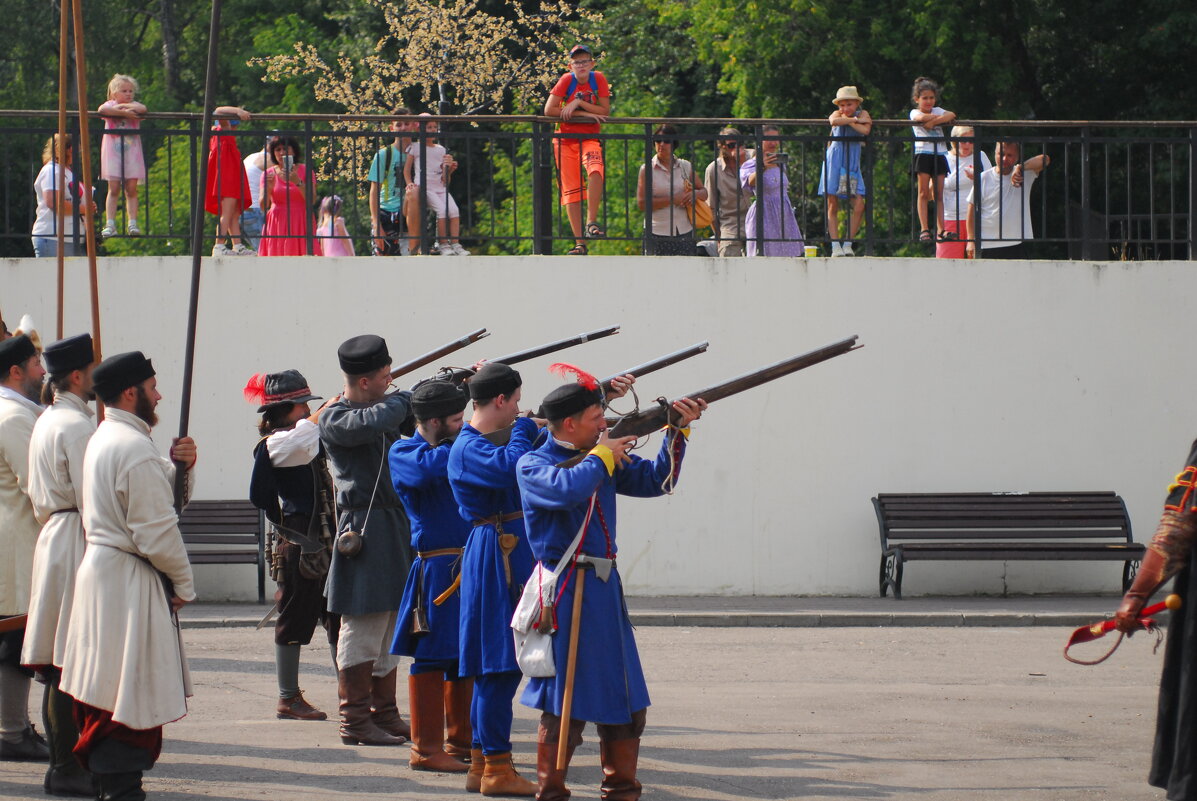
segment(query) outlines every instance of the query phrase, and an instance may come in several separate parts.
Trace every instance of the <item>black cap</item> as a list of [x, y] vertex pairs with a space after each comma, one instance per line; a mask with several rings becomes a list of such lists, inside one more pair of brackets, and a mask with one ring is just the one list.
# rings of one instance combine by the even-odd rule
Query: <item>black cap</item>
[[53, 377], [64, 375], [72, 371], [84, 369], [94, 361], [93, 341], [90, 334], [83, 334], [66, 338], [50, 344], [44, 349], [43, 355], [47, 372]]
[[501, 395], [509, 396], [522, 385], [522, 379], [518, 371], [505, 364], [495, 363], [487, 363], [470, 378], [467, 385], [471, 399], [478, 401], [490, 400]]
[[452, 416], [463, 411], [469, 401], [465, 390], [449, 380], [433, 380], [423, 383], [412, 391], [412, 406], [416, 419], [420, 421]]
[[542, 408], [547, 419], [551, 421], [558, 421], [579, 413], [594, 405], [601, 405], [603, 399], [601, 393], [596, 389], [589, 389], [578, 383], [571, 383], [559, 387], [551, 391], [544, 399], [542, 403]]
[[106, 359], [97, 366], [93, 372], [93, 389], [96, 395], [102, 399], [111, 399], [124, 390], [140, 384], [156, 374], [151, 362], [139, 350], [116, 355]]
[[10, 367], [23, 365], [36, 353], [36, 349], [30, 337], [24, 334], [9, 338], [0, 343], [0, 379], [7, 379]]
[[268, 374], [263, 377], [253, 376], [246, 388], [246, 397], [259, 403], [258, 413], [265, 412], [268, 408], [282, 404], [305, 403], [322, 398], [311, 393], [307, 380], [296, 370], [288, 370], [277, 373]]
[[360, 335], [345, 341], [338, 349], [338, 358], [342, 371], [349, 375], [364, 375], [375, 371], [391, 363], [391, 359], [384, 339], [376, 335]]
[[589, 55], [593, 56], [593, 53], [590, 47], [584, 44], [578, 43], [568, 52], [571, 58], [581, 51]]

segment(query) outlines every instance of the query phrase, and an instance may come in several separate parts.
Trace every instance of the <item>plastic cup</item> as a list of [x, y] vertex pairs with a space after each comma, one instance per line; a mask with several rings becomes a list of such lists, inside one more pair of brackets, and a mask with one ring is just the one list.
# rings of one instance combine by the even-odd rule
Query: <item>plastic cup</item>
[[813, 258], [818, 257], [818, 247], [813, 245], [805, 245], [804, 248], [804, 256], [807, 258]]

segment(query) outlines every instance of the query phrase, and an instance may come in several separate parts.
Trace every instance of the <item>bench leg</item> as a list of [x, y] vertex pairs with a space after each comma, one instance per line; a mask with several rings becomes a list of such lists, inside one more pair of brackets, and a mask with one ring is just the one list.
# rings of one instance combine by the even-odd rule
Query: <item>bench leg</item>
[[1124, 562], [1123, 568], [1122, 585], [1122, 592], [1125, 594], [1131, 587], [1138, 571], [1139, 564], [1138, 560]]
[[897, 554], [881, 555], [879, 574], [879, 597], [886, 597], [888, 588], [893, 587], [895, 600], [901, 598], [902, 563], [898, 558]]

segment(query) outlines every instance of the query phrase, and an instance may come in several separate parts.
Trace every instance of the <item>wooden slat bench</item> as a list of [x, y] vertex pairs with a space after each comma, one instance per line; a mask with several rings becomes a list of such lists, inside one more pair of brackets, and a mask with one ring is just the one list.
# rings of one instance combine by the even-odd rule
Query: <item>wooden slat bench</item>
[[1124, 592], [1130, 585], [1146, 547], [1132, 540], [1131, 525], [1123, 500], [1113, 492], [1078, 492], [1070, 493], [1030, 492], [1026, 493], [954, 493], [880, 494], [872, 499], [878, 519], [881, 544], [879, 587], [881, 598], [892, 588], [896, 599], [900, 599], [904, 562], [917, 560], [1106, 560], [1123, 562], [1122, 583]]
[[262, 513], [247, 500], [202, 500], [189, 503], [180, 516], [180, 528], [191, 564], [252, 564], [257, 567], [258, 603], [265, 603], [264, 521]]

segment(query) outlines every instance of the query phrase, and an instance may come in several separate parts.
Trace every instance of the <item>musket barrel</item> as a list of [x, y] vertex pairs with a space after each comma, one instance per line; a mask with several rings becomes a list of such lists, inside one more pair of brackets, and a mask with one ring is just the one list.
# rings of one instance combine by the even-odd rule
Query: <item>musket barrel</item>
[[437, 349], [406, 363], [400, 365], [391, 370], [391, 377], [396, 378], [414, 371], [490, 335], [487, 329], [483, 328], [472, 332]]
[[490, 360], [495, 363], [510, 365], [515, 364], [577, 345], [619, 333], [621, 327], [617, 325], [585, 333], [533, 348]]
[[627, 374], [631, 374], [637, 378], [665, 368], [704, 352], [709, 348], [709, 342], [705, 341], [689, 347], [604, 378], [601, 383], [605, 391], [609, 391], [613, 380], [618, 377]]

